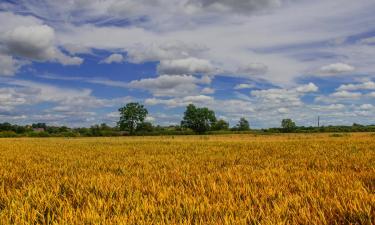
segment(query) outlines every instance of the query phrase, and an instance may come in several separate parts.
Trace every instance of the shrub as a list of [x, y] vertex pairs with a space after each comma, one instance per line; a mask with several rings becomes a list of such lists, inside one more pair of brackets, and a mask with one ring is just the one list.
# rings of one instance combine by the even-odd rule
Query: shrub
[[3, 131], [1, 132], [0, 133], [0, 138], [4, 138], [15, 137], [19, 136], [13, 131]]

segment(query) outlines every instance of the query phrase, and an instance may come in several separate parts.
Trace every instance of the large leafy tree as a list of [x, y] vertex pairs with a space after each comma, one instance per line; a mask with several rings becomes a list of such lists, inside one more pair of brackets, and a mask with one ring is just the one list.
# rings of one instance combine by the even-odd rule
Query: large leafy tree
[[290, 119], [283, 119], [281, 123], [281, 125], [284, 130], [284, 131], [289, 132], [291, 132], [295, 130], [296, 129], [296, 125], [295, 122], [294, 122]]
[[148, 113], [147, 109], [143, 106], [138, 103], [131, 102], [133, 103], [129, 103], [125, 106], [119, 109], [120, 115], [120, 119], [118, 123], [120, 130], [125, 130], [130, 132], [130, 134], [133, 134], [138, 126], [142, 123], [143, 123]]
[[236, 127], [238, 129], [236, 130], [242, 131], [246, 131], [250, 130], [250, 125], [248, 121], [249, 120], [247, 120], [244, 118], [240, 118], [240, 119]]
[[186, 109], [186, 110], [184, 114], [183, 121], [181, 121], [181, 126], [183, 127], [192, 129], [195, 133], [202, 134], [209, 130], [211, 127], [216, 121], [216, 119], [214, 111], [210, 110], [207, 108], [198, 108], [194, 105], [193, 104], [189, 104]]
[[222, 119], [219, 120], [212, 125], [212, 130], [228, 130], [229, 128], [229, 123], [226, 121]]

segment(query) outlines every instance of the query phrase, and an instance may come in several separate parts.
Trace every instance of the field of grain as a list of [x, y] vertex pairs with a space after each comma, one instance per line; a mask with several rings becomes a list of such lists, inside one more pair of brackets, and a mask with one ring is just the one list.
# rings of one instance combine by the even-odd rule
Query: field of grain
[[155, 137], [92, 138], [72, 139], [57, 138], [35, 139], [30, 138], [10, 139], [0, 139], [0, 224], [375, 224], [375, 134], [332, 135], [324, 134], [262, 136], [247, 135]]

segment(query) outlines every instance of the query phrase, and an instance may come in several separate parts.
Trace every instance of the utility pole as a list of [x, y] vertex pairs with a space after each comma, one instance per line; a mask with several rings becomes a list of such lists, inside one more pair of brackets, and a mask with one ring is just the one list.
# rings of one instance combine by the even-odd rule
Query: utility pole
[[318, 116], [318, 129], [320, 126], [320, 116]]

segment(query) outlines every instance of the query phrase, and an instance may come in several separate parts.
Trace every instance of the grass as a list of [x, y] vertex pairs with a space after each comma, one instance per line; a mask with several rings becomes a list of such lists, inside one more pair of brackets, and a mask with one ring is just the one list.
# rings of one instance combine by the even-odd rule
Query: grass
[[238, 135], [103, 138], [81, 138], [73, 139], [55, 138], [39, 139], [35, 138], [1, 139], [0, 146], [0, 224], [265, 224], [375, 224], [375, 136], [368, 134], [354, 134], [332, 138], [329, 134], [289, 134], [270, 136]]

